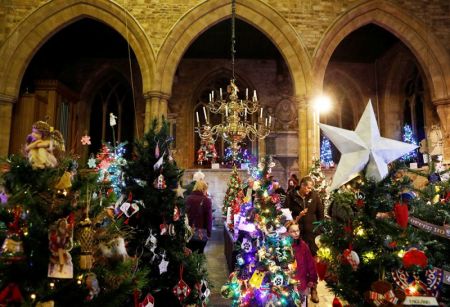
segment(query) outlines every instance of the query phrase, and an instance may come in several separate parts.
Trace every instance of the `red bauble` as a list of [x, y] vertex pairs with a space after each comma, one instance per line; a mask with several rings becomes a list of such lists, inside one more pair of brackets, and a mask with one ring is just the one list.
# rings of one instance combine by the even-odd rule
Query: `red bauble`
[[408, 223], [408, 205], [405, 203], [396, 203], [394, 206], [395, 218], [400, 227], [405, 228], [407, 227]]
[[340, 301], [336, 296], [333, 300], [332, 305], [332, 307], [342, 307], [342, 303]]
[[405, 253], [402, 260], [403, 262], [403, 267], [408, 268], [415, 265], [424, 268], [428, 265], [428, 259], [424, 252], [414, 248], [415, 249], [411, 249]]

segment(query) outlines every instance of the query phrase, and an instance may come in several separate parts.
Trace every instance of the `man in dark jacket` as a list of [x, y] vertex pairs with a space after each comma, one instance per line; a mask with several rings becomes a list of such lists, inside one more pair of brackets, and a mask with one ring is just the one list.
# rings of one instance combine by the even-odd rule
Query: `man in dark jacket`
[[[294, 219], [300, 224], [302, 237], [309, 247], [313, 256], [316, 256], [318, 248], [315, 242], [315, 235], [313, 231], [314, 227], [313, 223], [324, 219], [324, 208], [321, 200], [318, 194], [313, 190], [314, 182], [311, 177], [306, 176], [302, 178], [299, 188], [290, 190], [287, 197], [287, 205], [291, 212]], [[313, 287], [311, 290], [311, 298], [313, 302], [319, 302], [317, 288]]]

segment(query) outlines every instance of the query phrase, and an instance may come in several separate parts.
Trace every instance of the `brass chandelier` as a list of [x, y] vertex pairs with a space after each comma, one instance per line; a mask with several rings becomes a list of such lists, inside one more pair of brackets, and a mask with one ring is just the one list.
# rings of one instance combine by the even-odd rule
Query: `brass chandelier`
[[[196, 112], [197, 127], [194, 130], [199, 136], [202, 142], [211, 144], [215, 142], [219, 136], [225, 141], [229, 143], [233, 154], [233, 160], [237, 156], [242, 141], [247, 138], [251, 141], [258, 139], [264, 139], [270, 132], [270, 128], [272, 124], [272, 116], [263, 117], [263, 110], [258, 101], [255, 89], [250, 100], [247, 88], [245, 92], [245, 99], [239, 99], [238, 95], [239, 90], [236, 85], [234, 69], [235, 59], [235, 14], [236, 10], [235, 5], [235, 0], [232, 0], [232, 19], [231, 48], [232, 70], [232, 78], [224, 95], [221, 87], [216, 95], [214, 89], [209, 95], [209, 102], [206, 106], [211, 113], [221, 114], [224, 119], [222, 123], [212, 126], [209, 121], [205, 107], [203, 107], [203, 111], [205, 119], [205, 123], [201, 126], [198, 112]], [[253, 114], [257, 114], [257, 118], [255, 121]]]

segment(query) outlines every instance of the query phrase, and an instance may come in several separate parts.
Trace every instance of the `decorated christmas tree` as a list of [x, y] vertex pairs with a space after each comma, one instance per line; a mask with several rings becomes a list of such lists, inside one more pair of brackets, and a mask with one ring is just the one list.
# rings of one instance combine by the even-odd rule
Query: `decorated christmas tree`
[[[449, 236], [445, 224], [450, 211], [448, 192], [448, 182], [430, 181], [427, 187], [420, 189], [413, 189], [410, 178], [411, 171], [400, 170], [396, 160], [417, 147], [413, 145], [385, 138], [380, 136], [372, 106], [369, 102], [355, 130], [351, 131], [320, 124], [323, 131], [342, 153], [330, 190], [338, 189], [331, 197], [331, 210], [332, 220], [322, 222], [322, 235], [315, 240], [320, 247], [318, 253], [323, 273], [331, 290], [353, 306], [386, 306], [423, 304], [437, 306], [438, 302], [447, 305], [450, 300], [447, 276], [450, 263], [447, 256], [449, 252]], [[360, 172], [364, 177], [357, 177]]]
[[205, 260], [203, 255], [193, 253], [185, 246], [191, 235], [191, 231], [187, 224], [185, 210], [184, 189], [179, 185], [183, 172], [177, 165], [171, 154], [170, 145], [173, 140], [170, 136], [167, 122], [162, 122], [162, 126], [159, 130], [155, 120], [150, 131], [146, 133], [143, 139], [136, 143], [135, 158], [125, 166], [126, 189], [124, 191], [124, 197], [134, 210], [130, 209], [128, 223], [133, 230], [133, 236], [129, 239], [128, 250], [138, 259], [137, 270], [149, 271], [148, 282], [141, 292], [141, 299], [154, 301], [155, 306], [178, 306], [190, 304], [200, 305], [206, 303], [210, 292], [206, 280]]
[[222, 287], [221, 292], [224, 297], [232, 299], [232, 306], [299, 306], [303, 299], [297, 289], [297, 281], [293, 279], [294, 269], [294, 258], [292, 252], [292, 243], [291, 238], [281, 235], [287, 231], [284, 226], [285, 218], [282, 214], [279, 195], [275, 194], [269, 195], [270, 183], [268, 179], [270, 170], [274, 165], [270, 158], [265, 158], [258, 166], [258, 171], [253, 171], [254, 181], [252, 186], [254, 193], [254, 202], [247, 196], [246, 201], [242, 206], [239, 220], [235, 221], [235, 229], [236, 237], [235, 246], [236, 260], [235, 271], [231, 274], [228, 282]]
[[[405, 124], [402, 129], [402, 141], [410, 144], [418, 145], [418, 143], [411, 127], [409, 124]], [[417, 159], [417, 154], [418, 156], [417, 150], [414, 150], [410, 152], [401, 157], [401, 160], [407, 162], [415, 162]]]
[[[430, 302], [435, 298], [448, 304], [450, 300], [448, 281], [444, 281], [444, 276], [450, 268], [450, 262], [447, 256], [450, 251], [449, 236], [445, 234], [445, 221], [450, 212], [449, 193], [448, 183], [431, 184], [423, 190], [412, 192], [409, 178], [400, 170], [392, 170], [387, 178], [378, 183], [360, 179], [347, 185], [333, 195], [333, 219], [323, 224], [324, 231], [319, 240], [321, 246], [318, 253], [322, 261], [328, 265], [328, 286], [338, 295], [355, 306], [365, 306], [379, 302], [404, 302], [406, 297], [409, 303], [416, 296], [427, 297]], [[386, 295], [388, 288], [393, 290], [388, 296], [381, 298], [378, 294]]]
[[126, 254], [124, 239], [128, 232], [121, 222], [108, 215], [106, 209], [114, 198], [113, 192], [106, 193], [110, 188], [97, 184], [98, 174], [78, 169], [77, 161], [64, 153], [64, 141], [60, 133], [45, 122], [39, 121], [33, 125], [33, 130], [27, 139], [26, 156], [14, 155], [2, 163], [1, 184], [6, 190], [0, 206], [0, 239], [3, 243], [0, 252], [0, 304], [10, 306], [52, 305], [65, 306], [84, 305], [103, 306], [115, 306], [129, 304], [133, 297], [134, 292], [139, 290], [146, 281], [142, 272], [134, 272], [135, 261]]
[[240, 178], [236, 167], [233, 167], [231, 175], [228, 184], [227, 190], [225, 194], [222, 211], [227, 218], [227, 223], [230, 228], [234, 228], [234, 215], [240, 213], [240, 207], [243, 202], [244, 195], [242, 187], [242, 182]]
[[224, 163], [230, 166], [233, 165], [238, 165], [238, 166], [244, 163], [251, 163], [252, 157], [247, 148], [245, 148], [244, 144], [241, 144], [238, 151], [236, 156], [234, 158], [233, 155], [233, 151], [231, 147], [231, 146], [226, 147], [225, 149], [224, 156], [224, 160], [223, 158]]
[[334, 167], [334, 163], [333, 159], [332, 154], [331, 144], [329, 140], [325, 135], [322, 139], [320, 149], [320, 161], [323, 167], [327, 168]]
[[321, 164], [321, 160], [317, 159], [314, 159], [308, 175], [308, 176], [312, 178], [314, 182], [314, 190], [317, 192], [321, 199], [324, 206], [325, 214], [326, 215], [328, 214], [330, 202], [329, 201], [329, 194], [327, 191], [327, 187], [329, 186], [329, 182], [326, 178], [322, 170]]

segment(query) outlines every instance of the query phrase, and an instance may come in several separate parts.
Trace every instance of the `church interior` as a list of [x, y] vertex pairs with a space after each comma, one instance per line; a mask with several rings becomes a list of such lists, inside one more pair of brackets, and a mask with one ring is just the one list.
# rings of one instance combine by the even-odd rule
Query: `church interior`
[[[212, 200], [213, 239], [206, 248], [207, 261], [213, 278], [217, 279], [210, 300], [209, 306], [230, 306], [231, 302], [220, 297], [220, 290], [230, 274], [224, 266], [224, 218], [223, 203], [229, 193], [231, 166], [238, 153], [229, 151], [230, 143], [246, 154], [237, 172], [244, 183], [250, 176], [249, 167], [271, 157], [271, 174], [285, 190], [293, 173], [299, 178], [309, 175], [312, 162], [323, 159], [324, 142], [331, 138], [329, 165], [320, 164], [325, 179], [332, 180], [347, 143], [335, 144], [333, 138], [319, 128], [319, 123], [351, 131], [356, 130], [370, 103], [381, 137], [404, 142], [404, 129], [407, 125], [414, 136], [418, 154], [412, 171], [430, 171], [433, 157], [439, 157], [440, 167], [447, 168], [450, 163], [450, 2], [443, 0], [309, 0], [305, 1], [283, 0], [39, 0], [35, 1], [0, 1], [0, 157], [27, 155], [27, 137], [41, 120], [59, 132], [65, 141], [65, 152], [77, 158], [80, 169], [105, 148], [104, 142], [112, 144], [126, 143], [124, 158], [131, 161], [138, 156], [134, 141], [146, 139], [147, 131], [166, 124], [170, 147], [159, 140], [155, 150], [175, 161], [177, 166], [184, 171], [179, 184], [188, 185], [199, 171], [204, 173]], [[241, 103], [257, 98], [258, 107], [252, 112], [245, 110], [245, 121], [237, 124], [247, 127], [247, 135], [236, 140], [216, 132], [206, 143], [201, 134], [205, 126], [217, 127], [230, 122], [231, 107], [215, 113], [210, 106], [221, 89], [220, 96], [235, 93]], [[339, 295], [343, 302], [353, 300], [335, 288], [327, 289], [322, 280], [319, 291], [320, 303], [303, 302], [302, 306], [334, 306]], [[328, 110], [316, 106], [317, 97], [327, 97], [330, 103]], [[231, 306], [273, 306], [239, 301]], [[22, 287], [23, 302], [29, 302], [30, 291]], [[6, 277], [0, 284], [0, 305], [6, 284]], [[90, 136], [89, 147], [82, 141], [85, 136]], [[9, 167], [2, 167], [0, 174], [8, 174]], [[447, 274], [450, 269], [436, 260]], [[254, 121], [255, 137], [249, 136]], [[442, 186], [441, 198], [448, 202]], [[8, 187], [6, 178], [0, 185]], [[154, 306], [149, 302], [138, 306]], [[256, 135], [262, 128], [264, 135]]]

